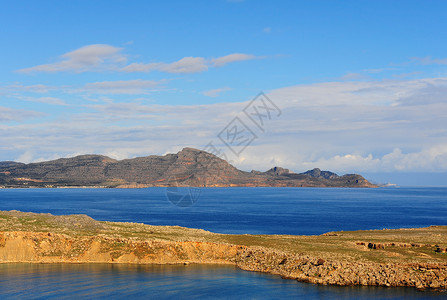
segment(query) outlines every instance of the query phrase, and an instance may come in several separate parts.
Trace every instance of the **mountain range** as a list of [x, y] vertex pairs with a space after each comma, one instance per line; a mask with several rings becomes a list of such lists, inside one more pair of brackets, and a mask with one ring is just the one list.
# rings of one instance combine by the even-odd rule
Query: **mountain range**
[[203, 187], [231, 187], [235, 186], [246, 187], [376, 187], [359, 174], [348, 174], [341, 176], [328, 171], [322, 171], [318, 168], [302, 173], [294, 173], [285, 168], [274, 167], [265, 172], [255, 171], [248, 172], [237, 169], [226, 161], [210, 153], [192, 148], [185, 148], [175, 154], [169, 154], [162, 156], [154, 155], [121, 160], [117, 160], [101, 155], [86, 155], [28, 164], [8, 161], [0, 162], [0, 187], [6, 188], [29, 187], [111, 187], [125, 188], [186, 186]]

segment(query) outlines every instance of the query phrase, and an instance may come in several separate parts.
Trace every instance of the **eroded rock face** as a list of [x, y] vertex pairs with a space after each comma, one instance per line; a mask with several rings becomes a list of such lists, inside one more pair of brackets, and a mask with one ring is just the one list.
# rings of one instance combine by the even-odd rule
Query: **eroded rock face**
[[150, 156], [118, 161], [105, 156], [97, 155], [85, 155], [44, 162], [28, 164], [23, 164], [11, 162], [0, 162], [0, 187], [53, 187], [76, 186], [88, 186], [134, 188], [154, 186], [184, 186], [207, 187], [251, 186], [294, 187], [308, 186], [317, 187], [375, 187], [360, 175], [353, 174], [341, 176], [331, 172], [316, 169], [300, 174], [293, 173], [286, 169], [279, 167], [275, 167], [265, 172], [254, 171], [246, 172], [239, 170], [224, 160], [212, 154], [192, 148], [185, 148], [176, 154], [169, 154], [162, 156]]
[[74, 238], [64, 234], [42, 233], [12, 232], [2, 232], [0, 236], [0, 262], [5, 263], [21, 262], [38, 263], [53, 263], [57, 262], [68, 263], [138, 263], [143, 264], [154, 263], [158, 264], [173, 263], [223, 263], [228, 264], [233, 263], [240, 246], [202, 242], [176, 242], [151, 240], [145, 241], [137, 241], [129, 239], [95, 236]]

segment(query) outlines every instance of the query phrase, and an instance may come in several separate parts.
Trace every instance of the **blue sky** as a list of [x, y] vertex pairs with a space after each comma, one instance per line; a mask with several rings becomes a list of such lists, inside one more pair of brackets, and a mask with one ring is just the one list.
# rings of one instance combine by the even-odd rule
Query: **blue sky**
[[445, 1], [214, 1], [1, 1], [0, 6], [0, 118], [0, 160], [37, 161], [88, 153], [105, 154], [119, 159], [138, 156], [175, 152], [186, 146], [204, 148], [210, 140], [219, 143], [217, 135], [236, 116], [244, 116], [242, 109], [262, 90], [282, 111], [281, 116], [267, 123], [264, 131], [252, 128], [258, 138], [240, 154], [229, 158], [238, 168], [265, 170], [276, 164], [299, 172], [318, 167], [342, 173], [364, 173], [377, 182], [393, 181], [402, 184], [424, 184], [445, 185], [447, 181], [447, 55]]

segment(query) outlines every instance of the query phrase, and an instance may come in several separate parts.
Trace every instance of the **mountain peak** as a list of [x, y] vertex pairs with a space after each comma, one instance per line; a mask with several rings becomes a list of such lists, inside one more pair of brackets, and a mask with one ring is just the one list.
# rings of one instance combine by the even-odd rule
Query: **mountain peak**
[[265, 172], [268, 174], [273, 174], [278, 176], [291, 173], [290, 172], [289, 169], [287, 169], [280, 167], [276, 166]]
[[314, 169], [305, 172], [302, 174], [308, 175], [312, 177], [317, 178], [332, 179], [340, 177], [335, 173], [328, 171], [322, 171], [318, 168], [314, 168]]
[[194, 152], [199, 153], [197, 152], [202, 152], [201, 150], [194, 148], [189, 147], [185, 147], [180, 151], [178, 152]]

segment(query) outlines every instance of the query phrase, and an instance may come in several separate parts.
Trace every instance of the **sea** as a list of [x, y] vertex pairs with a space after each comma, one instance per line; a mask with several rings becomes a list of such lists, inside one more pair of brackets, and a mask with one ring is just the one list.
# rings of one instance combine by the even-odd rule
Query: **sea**
[[[398, 187], [365, 189], [341, 188], [204, 188], [194, 191], [194, 202], [189, 206], [177, 206], [165, 188], [119, 189], [0, 189], [0, 210], [14, 210], [61, 215], [70, 214], [86, 214], [98, 220], [145, 223], [155, 225], [176, 225], [230, 234], [278, 234], [311, 235], [334, 231], [340, 231], [372, 229], [424, 227], [432, 225], [447, 225], [447, 187]], [[63, 264], [0, 264], [0, 299], [76, 299], [80, 298], [97, 299], [121, 299], [125, 297], [136, 299], [242, 299], [288, 299], [292, 298], [309, 299], [447, 299], [447, 293], [417, 290], [413, 288], [353, 287], [323, 286], [283, 279], [275, 275], [243, 271], [231, 266], [212, 265], [164, 266], [153, 265]], [[192, 193], [186, 188], [179, 189], [178, 193]]]

